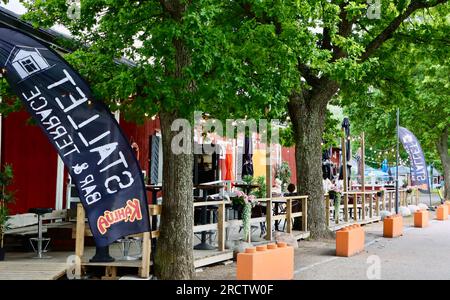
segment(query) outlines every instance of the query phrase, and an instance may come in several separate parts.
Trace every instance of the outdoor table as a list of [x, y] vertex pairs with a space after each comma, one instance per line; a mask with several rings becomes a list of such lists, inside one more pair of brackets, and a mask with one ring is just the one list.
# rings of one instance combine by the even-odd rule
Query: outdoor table
[[[202, 195], [204, 203], [208, 201], [208, 191], [224, 188], [226, 184], [220, 183], [216, 183], [212, 184], [200, 184], [196, 186], [197, 189], [202, 190], [203, 194]], [[207, 231], [203, 231], [202, 233], [201, 231], [201, 243], [194, 247], [195, 250], [213, 250], [216, 248], [210, 244], [207, 243], [207, 236], [208, 232]], [[206, 226], [207, 222], [207, 206], [202, 206], [201, 209], [201, 224]]]
[[260, 188], [260, 185], [255, 184], [251, 184], [239, 183], [238, 184], [234, 184], [234, 188], [235, 187], [243, 189], [246, 194], [246, 195], [250, 195], [251, 190], [258, 188]]

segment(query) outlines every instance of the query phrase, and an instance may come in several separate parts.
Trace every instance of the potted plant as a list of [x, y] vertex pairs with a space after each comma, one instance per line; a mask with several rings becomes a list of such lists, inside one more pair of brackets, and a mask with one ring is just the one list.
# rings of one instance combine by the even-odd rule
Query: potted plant
[[244, 177], [243, 175], [242, 181], [247, 185], [252, 185], [254, 180], [253, 176], [249, 175], [245, 175]]
[[256, 184], [259, 186], [252, 194], [258, 199], [266, 198], [267, 190], [266, 179], [264, 176], [260, 176], [256, 178]]
[[291, 179], [291, 170], [289, 164], [286, 162], [284, 162], [277, 168], [275, 177], [281, 180], [282, 183], [281, 188], [283, 193], [286, 192], [287, 186], [290, 183]]
[[329, 191], [328, 193], [330, 197], [334, 202], [334, 218], [337, 225], [339, 222], [339, 214], [342, 196], [342, 192], [337, 186], [333, 185]]
[[411, 194], [413, 192], [413, 188], [411, 186], [407, 186], [406, 192], [409, 194]]
[[3, 172], [0, 172], [0, 261], [3, 261], [5, 257], [4, 240], [4, 236], [8, 228], [9, 212], [8, 208], [8, 204], [13, 203], [14, 199], [13, 193], [8, 191], [7, 188], [13, 181], [13, 170], [11, 165], [5, 165]]
[[250, 224], [251, 212], [252, 208], [256, 206], [257, 202], [255, 196], [252, 195], [248, 196], [244, 193], [240, 191], [236, 191], [232, 197], [230, 197], [233, 205], [233, 208], [237, 210], [242, 217], [244, 233], [244, 238], [246, 241], [249, 233], [250, 233], [249, 228], [250, 230], [249, 222]]
[[386, 189], [387, 188], [382, 187], [384, 188], [381, 188], [377, 193], [377, 195], [380, 199], [381, 198], [384, 196]]

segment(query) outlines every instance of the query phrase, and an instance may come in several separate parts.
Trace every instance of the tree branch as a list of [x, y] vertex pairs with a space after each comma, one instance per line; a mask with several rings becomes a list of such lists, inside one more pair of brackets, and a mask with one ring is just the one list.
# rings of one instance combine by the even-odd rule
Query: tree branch
[[438, 0], [431, 2], [426, 2], [423, 0], [420, 0], [411, 2], [404, 12], [403, 12], [392, 21], [384, 30], [367, 45], [364, 53], [360, 56], [360, 60], [363, 61], [367, 60], [384, 42], [391, 38], [394, 32], [399, 28], [403, 21], [407, 19], [410, 16], [416, 11], [420, 9], [434, 7], [440, 4], [448, 2], [448, 0]]
[[[351, 34], [353, 25], [356, 20], [355, 18], [351, 20], [347, 20], [347, 11], [345, 10], [346, 2], [344, 2], [339, 5], [340, 9], [340, 12], [339, 17], [341, 21], [338, 28], [338, 34], [343, 37], [347, 37]], [[346, 56], [347, 54], [344, 50], [339, 47], [335, 46], [333, 46], [333, 56], [332, 60], [333, 62], [337, 60]]]
[[306, 81], [310, 86], [315, 87], [319, 85], [320, 83], [320, 79], [316, 76], [313, 73], [311, 68], [305, 64], [301, 63], [299, 59], [298, 58], [298, 63], [297, 67], [302, 76], [304, 77]]

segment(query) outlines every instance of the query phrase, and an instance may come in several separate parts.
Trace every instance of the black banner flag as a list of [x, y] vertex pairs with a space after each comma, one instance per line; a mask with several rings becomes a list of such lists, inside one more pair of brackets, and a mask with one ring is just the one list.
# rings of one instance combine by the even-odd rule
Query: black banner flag
[[429, 184], [427, 166], [424, 154], [419, 141], [417, 139], [414, 134], [407, 129], [400, 126], [399, 131], [399, 136], [402, 143], [406, 151], [408, 152], [411, 166], [411, 180], [413, 186], [418, 186], [420, 189], [425, 190], [428, 188]]
[[3, 69], [3, 73], [12, 89], [20, 98], [28, 111], [48, 137], [67, 167], [77, 188], [88, 218], [90, 227], [97, 246], [104, 247], [124, 236], [150, 231], [146, 194], [142, 171], [130, 146], [113, 115], [103, 103], [94, 99], [89, 86], [59, 55], [28, 35], [8, 28], [0, 27], [0, 65]]

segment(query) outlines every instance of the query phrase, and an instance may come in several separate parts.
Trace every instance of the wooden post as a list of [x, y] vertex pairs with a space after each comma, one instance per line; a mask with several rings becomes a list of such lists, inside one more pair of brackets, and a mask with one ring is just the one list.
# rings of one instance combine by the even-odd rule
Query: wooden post
[[389, 192], [389, 212], [392, 212], [392, 199], [393, 193], [391, 192]]
[[382, 195], [382, 209], [385, 210], [386, 210], [385, 199], [386, 201], [385, 197], [386, 199], [386, 191], [384, 191]]
[[272, 239], [272, 217], [273, 213], [272, 208], [272, 202], [271, 198], [269, 198], [266, 203], [266, 229], [267, 231], [266, 236], [266, 240], [271, 241]]
[[251, 211], [250, 214], [249, 222], [247, 230], [248, 230], [248, 236], [246, 237], [244, 237], [244, 239], [246, 238], [246, 242], [250, 244], [251, 244], [252, 236], [251, 228], [252, 224]]
[[218, 212], [218, 248], [220, 252], [225, 251], [225, 230], [226, 226], [225, 221], [226, 223], [225, 216], [225, 202], [223, 202], [219, 205]]
[[82, 271], [81, 268], [82, 259], [84, 254], [84, 246], [85, 224], [85, 212], [83, 207], [81, 203], [80, 202], [77, 206], [77, 212], [76, 235], [76, 241], [75, 254], [77, 257], [75, 269], [75, 278], [80, 280]]
[[326, 221], [327, 227], [330, 227], [330, 206], [331, 208], [330, 203], [330, 197], [327, 193], [327, 195], [325, 195], [326, 207]]
[[373, 194], [375, 195], [376, 203], [375, 212], [376, 210], [376, 216], [380, 216], [380, 200], [377, 194], [378, 193]]
[[[266, 198], [271, 198], [272, 196], [272, 171], [271, 152], [271, 147], [270, 145], [266, 145]], [[270, 141], [266, 142], [269, 143], [269, 142]]]
[[[366, 216], [365, 209], [365, 204], [366, 196], [365, 191], [366, 193], [365, 180], [365, 134], [366, 133], [362, 132], [361, 137], [361, 157], [362, 169], [361, 167], [362, 172], [361, 177], [362, 175], [361, 181], [362, 193], [362, 218], [364, 221]], [[372, 202], [370, 199], [370, 210], [369, 215], [371, 219], [372, 216]]]
[[[266, 240], [271, 241], [272, 239], [272, 218], [273, 214], [272, 205], [272, 171], [271, 152], [271, 148], [270, 143], [266, 147], [266, 198], [270, 199], [266, 202], [266, 228], [267, 232], [266, 235]], [[267, 142], [268, 144], [270, 142], [268, 140]]]
[[347, 193], [343, 193], [344, 205], [344, 222], [348, 222], [349, 220], [349, 214], [348, 201], [348, 197]]
[[292, 199], [288, 198], [287, 201], [287, 212], [286, 216], [287, 228], [287, 233], [292, 233]]
[[348, 221], [348, 209], [347, 180], [347, 173], [346, 146], [346, 142], [345, 131], [343, 128], [342, 131], [343, 136], [341, 137], [342, 157], [342, 163], [343, 169], [342, 167], [343, 177], [343, 182], [344, 202], [344, 218], [347, 223]]
[[416, 198], [416, 204], [414, 205], [418, 206], [420, 197], [420, 194], [419, 189], [417, 189], [415, 190]]
[[142, 246], [142, 261], [140, 271], [140, 277], [143, 278], [148, 278], [150, 275], [150, 268], [151, 248], [151, 233], [146, 231], [143, 235]]
[[362, 220], [365, 220], [366, 218], [366, 214], [365, 210], [366, 206], [366, 196], [364, 192], [363, 192], [361, 196], [362, 196]]
[[105, 276], [104, 276], [100, 279], [105, 280], [116, 280], [117, 278], [117, 267], [115, 266], [106, 266], [105, 271]]
[[307, 232], [308, 230], [308, 206], [307, 201], [308, 203], [308, 197], [301, 199], [302, 203], [302, 230], [303, 232]]

